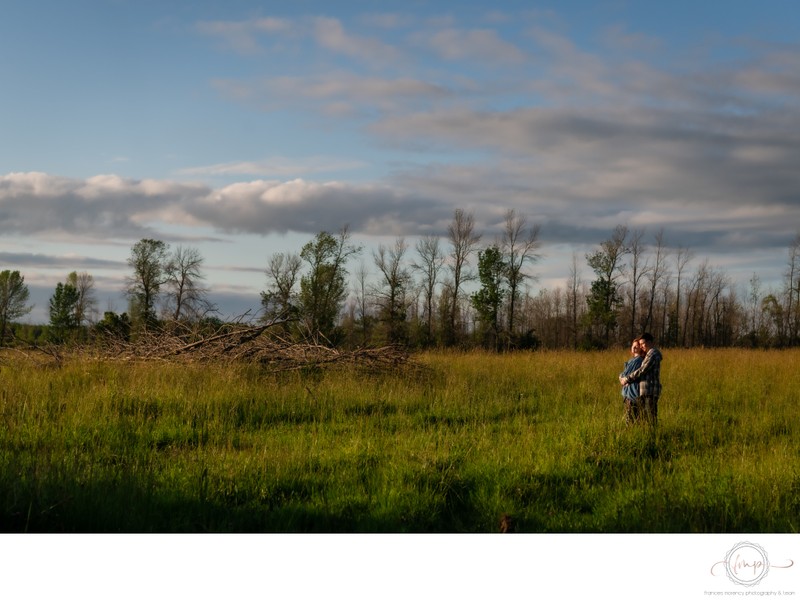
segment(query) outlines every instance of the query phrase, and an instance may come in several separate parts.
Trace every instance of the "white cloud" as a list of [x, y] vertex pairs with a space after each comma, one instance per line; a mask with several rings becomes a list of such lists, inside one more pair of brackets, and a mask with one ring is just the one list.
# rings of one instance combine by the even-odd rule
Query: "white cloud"
[[271, 89], [279, 92], [287, 97], [295, 97], [299, 96], [314, 99], [348, 98], [354, 101], [382, 104], [398, 98], [434, 98], [447, 96], [451, 93], [445, 86], [411, 78], [398, 78], [394, 79], [358, 76], [352, 73], [340, 72], [314, 78], [283, 77], [267, 83]]
[[407, 15], [398, 13], [375, 13], [366, 15], [359, 19], [366, 26], [372, 28], [377, 28], [387, 30], [392, 30], [411, 25], [415, 19]]
[[[218, 188], [178, 181], [126, 179], [116, 175], [100, 175], [82, 180], [32, 173], [0, 176], [0, 227], [17, 233], [82, 232], [93, 235], [137, 236], [171, 224], [200, 224], [223, 231], [262, 234], [291, 231], [313, 233], [350, 224], [354, 232], [383, 235], [443, 232], [455, 206], [473, 210], [482, 226], [495, 224], [499, 207], [513, 208], [544, 224], [543, 237], [569, 242], [601, 241], [620, 220], [648, 228], [669, 227], [674, 240], [710, 247], [743, 242], [780, 246], [800, 222], [800, 112], [795, 101], [800, 93], [800, 50], [749, 46], [735, 61], [680, 63], [664, 53], [651, 59], [660, 42], [618, 25], [606, 30], [600, 42], [612, 46], [611, 54], [592, 49], [536, 19], [537, 28], [528, 29], [529, 20], [492, 15], [485, 22], [467, 24], [455, 13], [436, 23], [394, 15], [373, 15], [367, 20], [344, 21], [330, 16], [198, 23], [197, 30], [240, 52], [256, 53], [273, 43], [270, 63], [240, 79], [221, 71], [212, 84], [227, 98], [251, 108], [292, 111], [293, 115], [336, 118], [337, 129], [371, 134], [370, 147], [338, 157], [242, 159], [197, 166], [177, 172], [177, 177], [241, 177], [249, 179]], [[372, 153], [377, 147], [397, 160], [370, 184], [313, 181], [313, 176], [377, 165]], [[356, 28], [359, 23], [381, 28], [379, 36]], [[315, 141], [319, 131], [297, 131]]]
[[252, 22], [252, 25], [255, 30], [270, 33], [281, 33], [290, 32], [293, 28], [291, 21], [286, 19], [271, 17], [264, 18], [259, 18]]
[[446, 85], [408, 77], [388, 78], [360, 75], [350, 72], [338, 71], [322, 75], [308, 76], [284, 76], [254, 80], [216, 80], [211, 84], [227, 97], [268, 111], [304, 107], [310, 111], [319, 110], [334, 115], [353, 115], [361, 113], [370, 114], [378, 110], [385, 112], [403, 111], [406, 107], [426, 106], [453, 98], [458, 92]]
[[521, 63], [527, 58], [525, 53], [515, 45], [501, 39], [496, 32], [490, 29], [479, 29], [463, 30], [450, 28], [441, 30], [428, 34], [419, 33], [412, 36], [413, 43], [428, 48], [434, 52], [441, 58], [449, 61], [464, 60], [473, 60], [486, 63]]
[[[340, 19], [326, 16], [289, 19], [270, 17], [236, 21], [207, 21], [195, 23], [195, 28], [199, 33], [217, 39], [226, 47], [242, 55], [254, 55], [262, 53], [270, 41], [274, 44], [283, 39], [298, 41], [310, 39], [323, 51], [346, 57], [365, 64], [391, 63], [400, 59], [402, 55], [398, 49], [376, 37], [363, 36], [348, 32]], [[386, 15], [373, 15], [371, 24], [377, 23], [383, 28], [393, 28], [400, 23], [401, 17]]]
[[661, 40], [635, 31], [631, 31], [625, 26], [620, 24], [616, 24], [606, 28], [603, 34], [603, 40], [609, 47], [630, 53], [650, 53], [659, 50], [663, 44]]
[[260, 177], [293, 177], [312, 174], [359, 169], [367, 165], [361, 160], [332, 157], [307, 157], [299, 159], [293, 159], [282, 157], [275, 157], [258, 161], [248, 161], [221, 163], [178, 170], [178, 175], [195, 176], [227, 176], [244, 175]]
[[242, 181], [219, 188], [164, 180], [133, 180], [111, 175], [95, 176], [84, 180], [61, 178], [40, 173], [0, 175], [0, 227], [7, 235], [17, 233], [34, 239], [70, 236], [119, 241], [151, 237], [172, 240], [174, 226], [207, 228], [221, 232], [266, 236], [273, 233], [335, 231], [347, 224], [356, 236], [411, 236], [429, 233], [443, 235], [456, 207], [474, 212], [479, 230], [493, 234], [503, 210], [511, 207], [541, 225], [543, 241], [575, 244], [600, 243], [619, 222], [654, 231], [665, 227], [669, 243], [722, 252], [740, 253], [745, 240], [750, 248], [784, 248], [800, 221], [800, 203], [763, 199], [757, 204], [691, 195], [692, 187], [675, 186], [677, 176], [637, 169], [636, 164], [621, 165], [617, 173], [604, 173], [603, 165], [584, 174], [568, 173], [552, 178], [557, 166], [508, 160], [484, 164], [436, 165], [399, 172], [383, 183], [355, 184], [340, 181], [318, 182], [300, 179]]
[[118, 269], [125, 266], [125, 262], [78, 255], [71, 253], [59, 255], [54, 255], [38, 253], [0, 252], [0, 262], [21, 267], [30, 267], [42, 269], [50, 269], [76, 271], [87, 269]]
[[359, 36], [347, 33], [342, 23], [339, 19], [327, 17], [317, 17], [314, 22], [314, 35], [316, 43], [322, 48], [341, 55], [369, 63], [381, 62], [390, 63], [396, 61], [400, 58], [400, 54], [396, 48], [376, 38]]
[[255, 35], [254, 29], [246, 23], [232, 22], [202, 22], [197, 24], [196, 28], [200, 33], [217, 38], [233, 50], [241, 54], [255, 54], [260, 50], [260, 46]]
[[84, 238], [109, 238], [147, 235], [151, 230], [142, 224], [148, 219], [163, 219], [170, 215], [175, 219], [174, 211], [185, 201], [207, 194], [208, 190], [198, 185], [156, 180], [139, 180], [125, 179], [115, 175], [97, 175], [84, 180], [53, 176], [43, 173], [11, 173], [0, 177], [0, 227], [5, 234], [34, 234], [50, 232]]
[[[190, 208], [194, 216], [225, 231], [264, 234], [276, 232], [299, 231], [313, 233], [321, 231], [335, 231], [349, 224], [352, 230], [367, 233], [382, 233], [395, 230], [397, 223], [408, 223], [416, 232], [429, 216], [437, 213], [436, 204], [402, 194], [388, 187], [375, 185], [356, 185], [339, 182], [320, 183], [296, 179], [289, 182], [256, 180], [224, 186]], [[441, 211], [448, 212], [450, 208], [442, 204]]]
[[202, 34], [217, 38], [226, 46], [238, 53], [245, 55], [258, 54], [262, 49], [259, 36], [265, 35], [290, 33], [294, 27], [293, 23], [289, 20], [271, 17], [267, 17], [244, 21], [214, 21], [200, 22], [195, 25], [196, 30]]

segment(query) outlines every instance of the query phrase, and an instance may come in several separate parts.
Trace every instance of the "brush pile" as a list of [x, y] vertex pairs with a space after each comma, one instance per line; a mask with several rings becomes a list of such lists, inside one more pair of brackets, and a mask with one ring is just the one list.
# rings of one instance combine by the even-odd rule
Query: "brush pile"
[[212, 332], [199, 333], [174, 327], [166, 329], [151, 330], [140, 334], [132, 341], [110, 339], [95, 347], [102, 357], [108, 359], [177, 361], [218, 363], [223, 362], [249, 362], [261, 364], [273, 371], [282, 371], [347, 364], [379, 370], [396, 368], [409, 360], [408, 352], [400, 346], [391, 345], [375, 348], [337, 349], [318, 336], [308, 336], [301, 340], [285, 335], [284, 322], [276, 322], [263, 325], [227, 324]]

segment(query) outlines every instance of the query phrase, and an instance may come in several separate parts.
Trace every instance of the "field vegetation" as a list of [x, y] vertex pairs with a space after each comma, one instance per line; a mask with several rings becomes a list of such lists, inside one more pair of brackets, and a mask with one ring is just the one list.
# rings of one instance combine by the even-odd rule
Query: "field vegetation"
[[0, 530], [19, 532], [497, 532], [504, 513], [516, 532], [580, 533], [793, 532], [800, 530], [800, 410], [798, 403], [800, 350], [670, 350], [665, 350], [658, 427], [625, 425], [616, 377], [626, 356], [621, 351], [484, 353], [425, 352], [389, 372], [346, 364], [276, 373], [257, 365], [67, 359], [55, 365], [18, 354], [4, 355], [0, 369]]

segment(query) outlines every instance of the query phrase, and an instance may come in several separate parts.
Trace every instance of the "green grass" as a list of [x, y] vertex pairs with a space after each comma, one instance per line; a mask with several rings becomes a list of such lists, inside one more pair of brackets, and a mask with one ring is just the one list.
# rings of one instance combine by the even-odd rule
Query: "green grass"
[[520, 532], [798, 532], [800, 525], [799, 351], [666, 351], [662, 374], [664, 389], [657, 428], [624, 425], [617, 378], [625, 352], [583, 353], [553, 352], [504, 355], [433, 353], [415, 357], [416, 366], [381, 375], [348, 368], [275, 375], [251, 366], [195, 366], [71, 361], [58, 368], [37, 366], [23, 359], [6, 359], [0, 372], [0, 531], [24, 532], [497, 532], [500, 514], [511, 513]]

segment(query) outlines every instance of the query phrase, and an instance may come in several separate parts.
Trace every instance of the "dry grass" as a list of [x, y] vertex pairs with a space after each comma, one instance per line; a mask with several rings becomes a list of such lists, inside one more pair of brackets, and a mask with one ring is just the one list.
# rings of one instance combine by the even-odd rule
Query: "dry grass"
[[276, 373], [257, 362], [63, 360], [59, 363], [17, 353], [2, 356], [0, 406], [5, 426], [0, 433], [0, 529], [8, 531], [243, 532], [266, 531], [497, 532], [503, 514], [517, 532], [795, 532], [800, 526], [800, 439], [798, 435], [798, 351], [664, 351], [663, 392], [657, 429], [624, 426], [617, 377], [626, 353], [523, 353], [510, 355], [429, 353], [388, 371], [365, 370], [349, 362]]

